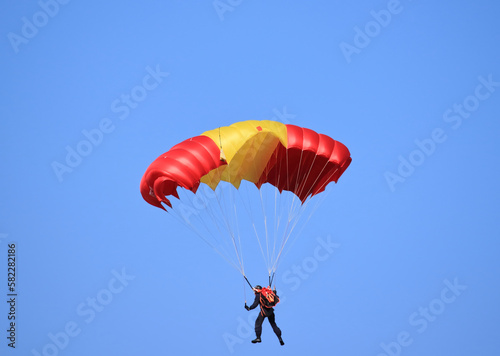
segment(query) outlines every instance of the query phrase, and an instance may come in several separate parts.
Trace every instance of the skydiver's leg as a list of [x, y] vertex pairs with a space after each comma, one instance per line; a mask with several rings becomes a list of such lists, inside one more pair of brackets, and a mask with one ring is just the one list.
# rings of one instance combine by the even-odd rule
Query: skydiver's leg
[[281, 331], [279, 327], [277, 325], [275, 321], [275, 316], [273, 312], [272, 314], [268, 316], [268, 318], [269, 322], [272, 327], [273, 330], [278, 337], [279, 338], [281, 338]]
[[255, 325], [255, 330], [256, 336], [259, 340], [260, 339], [262, 331], [262, 324], [264, 320], [265, 316], [261, 315], [263, 314], [261, 313], [260, 312], [256, 320]]
[[281, 337], [281, 331], [280, 329], [277, 325], [275, 321], [275, 316], [273, 312], [272, 314], [268, 316], [268, 318], [270, 325], [271, 325], [274, 332], [277, 336], [279, 340], [281, 345], [284, 345], [284, 343]]

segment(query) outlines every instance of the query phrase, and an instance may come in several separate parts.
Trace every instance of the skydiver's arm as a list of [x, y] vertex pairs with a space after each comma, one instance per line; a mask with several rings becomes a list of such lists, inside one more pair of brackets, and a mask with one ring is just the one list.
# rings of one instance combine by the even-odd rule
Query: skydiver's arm
[[256, 294], [255, 299], [253, 303], [249, 308], [249, 310], [251, 310], [257, 307], [260, 303], [260, 294]]

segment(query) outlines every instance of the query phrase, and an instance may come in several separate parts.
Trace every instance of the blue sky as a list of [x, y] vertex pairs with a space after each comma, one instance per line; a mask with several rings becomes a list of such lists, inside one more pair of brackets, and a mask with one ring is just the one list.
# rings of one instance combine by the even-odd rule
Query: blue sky
[[[297, 3], [235, 0], [205, 1], [145, 1], [136, 4], [45, 0], [26, 2], [6, 1], [0, 19], [2, 61], [0, 141], [1, 162], [0, 219], [0, 321], [2, 354], [45, 355], [231, 354], [248, 355], [258, 350], [277, 354], [388, 355], [491, 355], [499, 353], [499, 187], [500, 49], [499, 4], [493, 0], [442, 2], [401, 0], [344, 2], [314, 1]], [[283, 260], [275, 281], [284, 301], [276, 308], [276, 319], [287, 345], [281, 347], [265, 321], [262, 344], [252, 346], [254, 314], [243, 310], [245, 296], [251, 297], [241, 275], [176, 219], [144, 202], [139, 192], [139, 181], [151, 161], [180, 141], [237, 121], [269, 119], [311, 128], [346, 144], [354, 161], [336, 185], [330, 184], [325, 198]], [[16, 246], [15, 350], [8, 346], [7, 254], [9, 243]], [[261, 255], [248, 253], [245, 264], [252, 283], [267, 283]]]

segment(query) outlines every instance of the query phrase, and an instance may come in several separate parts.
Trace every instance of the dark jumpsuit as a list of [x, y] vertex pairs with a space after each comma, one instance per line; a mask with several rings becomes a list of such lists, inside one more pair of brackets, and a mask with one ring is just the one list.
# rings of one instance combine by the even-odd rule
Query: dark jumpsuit
[[261, 293], [256, 293], [255, 299], [253, 303], [249, 308], [251, 310], [255, 308], [260, 305], [260, 312], [256, 320], [255, 325], [255, 331], [257, 338], [261, 338], [262, 328], [262, 324], [265, 318], [267, 317], [272, 328], [277, 337], [281, 339], [281, 331], [276, 324], [275, 320], [274, 309], [270, 308], [263, 307], [260, 302]]

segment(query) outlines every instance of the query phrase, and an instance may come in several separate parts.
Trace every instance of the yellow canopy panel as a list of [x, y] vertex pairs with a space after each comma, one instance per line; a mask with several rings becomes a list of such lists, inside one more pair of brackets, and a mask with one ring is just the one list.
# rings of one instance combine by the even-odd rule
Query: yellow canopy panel
[[279, 122], [267, 120], [260, 121], [256, 120], [248, 120], [212, 130], [204, 132], [201, 136], [206, 136], [212, 139], [221, 150], [221, 159], [226, 160], [227, 164], [216, 169], [210, 172], [201, 178], [201, 182], [205, 183], [215, 190], [218, 184], [221, 180], [229, 182], [238, 188], [242, 179], [256, 183], [262, 174], [272, 154], [280, 142], [285, 147], [287, 147], [287, 126]]

